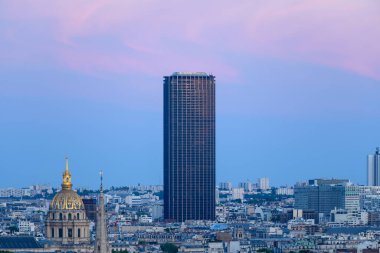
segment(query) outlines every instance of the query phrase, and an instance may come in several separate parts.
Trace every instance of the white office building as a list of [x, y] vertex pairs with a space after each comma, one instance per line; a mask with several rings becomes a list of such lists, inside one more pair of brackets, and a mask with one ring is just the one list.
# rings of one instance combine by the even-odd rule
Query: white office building
[[129, 205], [130, 206], [137, 206], [142, 204], [142, 200], [140, 196], [130, 195], [129, 195], [125, 197], [125, 203]]
[[279, 195], [294, 195], [294, 189], [289, 187], [280, 187], [276, 189], [276, 194]]
[[35, 230], [35, 224], [29, 221], [23, 220], [19, 220], [18, 225], [19, 233], [22, 234], [28, 234], [28, 235], [34, 232]]
[[232, 191], [232, 199], [235, 200], [239, 199], [242, 200], [244, 199], [244, 189], [242, 188], [233, 188]]

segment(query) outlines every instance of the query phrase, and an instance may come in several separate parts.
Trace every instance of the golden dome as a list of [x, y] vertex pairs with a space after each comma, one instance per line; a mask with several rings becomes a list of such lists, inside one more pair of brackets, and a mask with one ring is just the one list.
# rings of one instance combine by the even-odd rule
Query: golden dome
[[71, 175], [68, 168], [68, 160], [66, 157], [66, 168], [64, 173], [63, 174], [62, 190], [55, 195], [51, 203], [50, 204], [50, 209], [61, 210], [79, 210], [84, 209], [84, 205], [82, 200], [80, 196], [74, 191], [72, 190]]

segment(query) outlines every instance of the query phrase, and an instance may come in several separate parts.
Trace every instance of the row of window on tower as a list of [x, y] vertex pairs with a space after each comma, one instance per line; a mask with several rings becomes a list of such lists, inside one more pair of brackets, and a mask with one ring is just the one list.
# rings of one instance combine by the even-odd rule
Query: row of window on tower
[[[73, 230], [72, 228], [68, 228], [67, 231], [67, 237], [72, 238], [73, 236]], [[63, 238], [63, 228], [59, 228], [58, 231], [58, 238]], [[77, 230], [77, 236], [75, 237], [80, 238], [81, 236], [81, 230], [79, 227]], [[55, 229], [53, 228], [51, 228], [51, 237], [54, 238], [55, 236]]]
[[[67, 219], [70, 220], [75, 219], [79, 220], [80, 218], [80, 213], [76, 213], [76, 214], [69, 213], [67, 216]], [[65, 215], [61, 213], [59, 213], [59, 220], [66, 220], [66, 215]], [[56, 219], [55, 214], [56, 213], [52, 213], [52, 219]], [[81, 215], [84, 216], [84, 214]], [[84, 218], [83, 216], [82, 218]]]

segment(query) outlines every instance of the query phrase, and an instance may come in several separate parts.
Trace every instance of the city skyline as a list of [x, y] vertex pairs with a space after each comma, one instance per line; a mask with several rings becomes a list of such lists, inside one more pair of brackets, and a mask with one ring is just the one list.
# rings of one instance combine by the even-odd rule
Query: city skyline
[[[130, 2], [126, 1], [82, 1], [73, 6], [61, 1], [54, 3], [47, 1], [1, 1], [0, 6], [0, 37], [3, 41], [0, 45], [0, 171], [4, 172], [0, 187], [22, 186], [40, 183], [58, 185], [64, 157], [69, 155], [73, 174], [82, 181], [75, 182], [75, 186], [97, 188], [98, 170], [103, 169], [107, 176], [106, 185], [162, 184], [162, 143], [162, 76], [175, 71], [204, 71], [217, 77], [216, 109], [217, 127], [216, 132], [217, 182], [229, 181], [235, 182], [267, 176], [273, 185], [291, 184], [310, 178], [347, 178], [362, 184], [366, 183], [367, 156], [379, 145], [380, 109], [379, 105], [380, 79], [379, 45], [380, 29], [376, 24], [380, 23], [379, 6], [376, 1], [297, 1], [289, 0], [279, 3], [275, 1], [250, 1], [231, 4], [227, 1], [164, 3], [149, 1]], [[179, 8], [189, 10], [181, 16], [175, 11]], [[163, 13], [174, 13], [170, 17]]]

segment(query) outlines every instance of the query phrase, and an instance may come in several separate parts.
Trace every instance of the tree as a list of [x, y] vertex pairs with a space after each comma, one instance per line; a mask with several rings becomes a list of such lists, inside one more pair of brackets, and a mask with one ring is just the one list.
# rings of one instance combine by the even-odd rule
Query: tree
[[112, 250], [112, 253], [128, 253], [128, 250]]
[[271, 253], [273, 253], [273, 251], [269, 249], [265, 249], [267, 248], [263, 249], [260, 249], [256, 251], [258, 252]]
[[166, 244], [162, 244], [161, 243], [160, 248], [163, 252], [170, 253], [177, 253], [178, 251], [178, 247], [175, 245], [171, 243], [164, 243]]
[[19, 230], [17, 226], [10, 226], [9, 229], [11, 234], [14, 234], [15, 232], [19, 232]]

